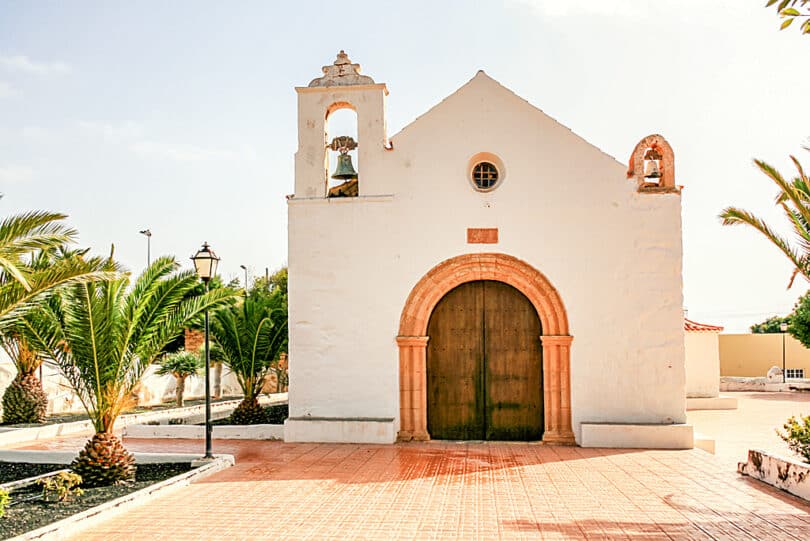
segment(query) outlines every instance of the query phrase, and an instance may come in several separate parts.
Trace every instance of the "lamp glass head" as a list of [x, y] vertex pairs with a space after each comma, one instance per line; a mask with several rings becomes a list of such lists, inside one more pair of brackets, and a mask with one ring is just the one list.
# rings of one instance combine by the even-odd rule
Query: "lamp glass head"
[[216, 275], [219, 259], [210, 247], [206, 241], [200, 250], [195, 255], [191, 257], [194, 263], [196, 273], [202, 280], [206, 282]]

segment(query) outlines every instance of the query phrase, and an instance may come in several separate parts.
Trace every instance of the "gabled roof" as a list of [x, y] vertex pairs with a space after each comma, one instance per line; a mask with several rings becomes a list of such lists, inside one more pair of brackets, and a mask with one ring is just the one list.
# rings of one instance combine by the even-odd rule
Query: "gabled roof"
[[700, 323], [684, 318], [684, 330], [691, 332], [719, 332], [724, 330], [724, 327], [705, 324]]
[[465, 92], [475, 92], [495, 89], [495, 91], [518, 100], [525, 106], [527, 111], [541, 115], [560, 128], [569, 132], [576, 138], [624, 167], [627, 165], [577, 134], [570, 128], [561, 123], [530, 102], [488, 75], [484, 70], [479, 70], [474, 77], [451, 94], [419, 116], [390, 138], [395, 141], [399, 136], [404, 136], [422, 121], [425, 117], [430, 116], [439, 110], [455, 97]]

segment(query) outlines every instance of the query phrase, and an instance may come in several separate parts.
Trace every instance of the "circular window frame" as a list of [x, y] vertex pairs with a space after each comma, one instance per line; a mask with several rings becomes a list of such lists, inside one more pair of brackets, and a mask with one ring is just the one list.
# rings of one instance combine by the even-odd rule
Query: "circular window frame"
[[[496, 155], [489, 152], [479, 152], [474, 155], [468, 160], [467, 173], [467, 177], [468, 181], [474, 190], [481, 193], [488, 193], [494, 191], [502, 185], [506, 176], [506, 170], [502, 160]], [[491, 164], [495, 168], [497, 175], [495, 182], [491, 187], [485, 188], [479, 187], [474, 178], [474, 171], [477, 165], [484, 163]]]

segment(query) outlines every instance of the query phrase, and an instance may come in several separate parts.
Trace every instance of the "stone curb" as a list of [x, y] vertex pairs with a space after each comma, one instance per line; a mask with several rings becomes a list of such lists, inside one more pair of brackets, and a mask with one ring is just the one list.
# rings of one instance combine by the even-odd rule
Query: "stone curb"
[[27, 541], [31, 540], [54, 541], [65, 539], [145, 502], [156, 494], [165, 495], [196, 481], [234, 465], [234, 455], [216, 455], [214, 460], [193, 470], [147, 487], [74, 515], [13, 538], [6, 541]]
[[[205, 426], [187, 425], [129, 425], [124, 430], [124, 435], [128, 438], [191, 439], [203, 439], [205, 435]], [[258, 425], [221, 425], [213, 426], [212, 438], [217, 439], [252, 440], [284, 440], [284, 425], [260, 424]]]
[[[39, 464], [70, 464], [76, 457], [82, 446], [81, 445], [73, 450], [52, 450], [0, 449], [0, 464], [6, 462], [23, 462]], [[190, 462], [199, 458], [200, 454], [178, 453], [144, 453], [134, 452], [136, 464], [148, 464], [174, 462]]]

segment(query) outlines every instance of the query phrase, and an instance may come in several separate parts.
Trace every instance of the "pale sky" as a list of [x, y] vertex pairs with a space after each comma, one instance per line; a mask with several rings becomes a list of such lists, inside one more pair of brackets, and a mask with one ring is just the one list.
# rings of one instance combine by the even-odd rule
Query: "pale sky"
[[[751, 164], [755, 156], [792, 173], [787, 155], [794, 154], [810, 169], [810, 154], [800, 148], [810, 143], [810, 39], [792, 28], [778, 32], [779, 19], [763, 0], [601, 0], [579, 1], [511, 0], [440, 2], [295, 2], [241, 1], [37, 2], [0, 0], [0, 184], [2, 216], [33, 208], [64, 211], [81, 234], [80, 243], [104, 254], [114, 242], [118, 259], [138, 273], [146, 262], [146, 238], [137, 232], [148, 227], [152, 232], [152, 255], [174, 254], [184, 263], [207, 240], [222, 258], [221, 273], [225, 279], [243, 276], [242, 264], [253, 276], [286, 263], [286, 194], [293, 192], [293, 156], [297, 142], [295, 86], [305, 86], [342, 48], [375, 80], [389, 85], [388, 124], [390, 136], [468, 81], [479, 68], [624, 164], [638, 140], [651, 133], [662, 133], [675, 148], [676, 182], [683, 185], [684, 295], [690, 318], [740, 331], [770, 315], [787, 313], [808, 286], [803, 281], [786, 290], [791, 268], [781, 254], [751, 229], [722, 227], [716, 215], [727, 205], [741, 206], [782, 224], [773, 204], [774, 188]], [[600, 227], [582, 213], [583, 227]]]

